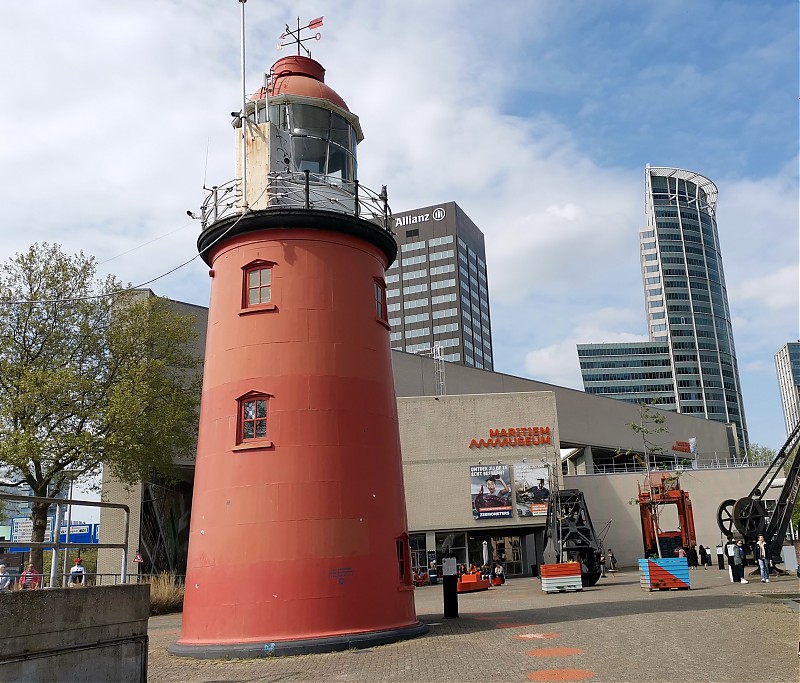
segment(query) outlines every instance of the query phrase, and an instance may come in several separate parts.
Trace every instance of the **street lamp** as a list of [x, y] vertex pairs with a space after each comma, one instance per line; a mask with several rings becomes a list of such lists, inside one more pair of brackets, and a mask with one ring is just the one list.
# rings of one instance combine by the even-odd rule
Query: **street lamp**
[[[74, 470], [66, 470], [66, 473], [69, 479], [68, 506], [68, 511], [65, 541], [68, 545], [70, 541], [71, 523], [71, 511], [72, 507], [71, 503], [73, 491], [73, 485], [78, 473]], [[64, 550], [64, 555], [62, 569], [62, 586], [66, 588], [67, 582], [67, 574], [69, 550], [69, 546], [67, 545]]]

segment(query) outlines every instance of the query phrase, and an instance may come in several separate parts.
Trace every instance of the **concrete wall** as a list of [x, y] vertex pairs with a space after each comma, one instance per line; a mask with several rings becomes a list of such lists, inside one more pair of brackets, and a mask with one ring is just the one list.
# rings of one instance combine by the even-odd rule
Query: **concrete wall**
[[0, 631], [0, 681], [86, 681], [145, 682], [147, 678], [147, 630], [149, 614], [149, 584], [9, 592], [0, 594], [0, 612], [3, 618], [3, 627]]
[[[633, 566], [643, 554], [642, 532], [638, 506], [629, 503], [638, 496], [638, 484], [644, 483], [644, 474], [579, 475], [564, 476], [564, 488], [577, 488], [583, 490], [595, 530], [599, 533], [609, 519], [613, 522], [603, 544], [607, 548], [612, 548], [620, 566]], [[737, 499], [747, 495], [764, 472], [764, 468], [749, 467], [724, 469], [690, 470], [682, 472], [680, 479], [681, 487], [688, 492], [692, 503], [696, 532], [697, 543], [711, 549], [713, 563], [716, 568], [715, 548], [721, 537], [716, 518], [718, 506], [726, 499]], [[672, 526], [668, 522], [675, 519], [674, 506], [666, 506], [662, 518], [662, 531], [677, 529], [677, 525]]]
[[[626, 425], [640, 421], [639, 406], [614, 399], [596, 396], [576, 390], [527, 379], [445, 362], [447, 395], [550, 391], [554, 393], [558, 407], [559, 430], [562, 447], [587, 445], [615, 450], [641, 450], [641, 438]], [[653, 441], [664, 447], [665, 453], [669, 454], [674, 441], [685, 441], [695, 436], [702, 459], [713, 460], [716, 454], [722, 462], [729, 456], [727, 431], [724, 424], [681, 414], [664, 411], [668, 432], [661, 435], [654, 435]], [[392, 352], [396, 396], [433, 396], [436, 392], [436, 380], [433, 359], [397, 351]]]
[[[512, 465], [526, 459], [528, 463], [541, 464], [543, 458], [553, 465], [557, 462], [559, 428], [553, 392], [401, 398], [397, 400], [403, 458], [404, 483], [410, 533], [434, 530], [479, 530], [539, 526], [544, 524], [545, 518], [518, 517], [515, 513], [511, 518], [473, 520], [471, 506], [470, 465], [502, 463]], [[545, 426], [551, 428], [551, 443], [518, 447], [470, 448], [472, 439], [486, 439], [491, 428]]]

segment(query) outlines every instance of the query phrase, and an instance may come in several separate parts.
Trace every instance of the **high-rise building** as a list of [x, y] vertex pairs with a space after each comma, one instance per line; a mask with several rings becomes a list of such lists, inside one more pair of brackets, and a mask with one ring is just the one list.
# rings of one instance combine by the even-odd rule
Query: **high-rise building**
[[[649, 343], [581, 344], [578, 349], [585, 389], [592, 393], [638, 402], [657, 399], [663, 408], [736, 425], [739, 444], [747, 447], [748, 438], [716, 222], [717, 188], [711, 180], [691, 171], [648, 166], [645, 175], [647, 225], [640, 231], [640, 253], [648, 328]], [[669, 360], [669, 368], [661, 365], [666, 356]]]
[[800, 421], [800, 340], [797, 342], [789, 342], [782, 347], [775, 356], [776, 369], [788, 436]]
[[578, 348], [585, 391], [589, 393], [623, 399], [628, 402], [637, 403], [656, 401], [661, 408], [675, 410], [675, 396], [672, 366], [668, 344], [664, 342], [630, 342], [615, 344], [580, 344]]
[[437, 346], [444, 360], [489, 370], [494, 369], [484, 235], [454, 201], [394, 214], [395, 237], [400, 247], [399, 257], [387, 271], [386, 285], [392, 348], [412, 353], [431, 354]]

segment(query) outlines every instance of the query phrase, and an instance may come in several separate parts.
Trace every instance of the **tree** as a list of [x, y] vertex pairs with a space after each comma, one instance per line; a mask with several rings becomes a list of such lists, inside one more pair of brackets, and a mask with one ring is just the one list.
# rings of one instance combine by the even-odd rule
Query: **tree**
[[625, 455], [631, 455], [638, 462], [644, 466], [646, 472], [645, 489], [649, 493], [646, 501], [641, 498], [634, 499], [636, 504], [640, 506], [644, 505], [648, 507], [655, 524], [655, 543], [659, 558], [663, 558], [659, 537], [659, 520], [660, 506], [658, 500], [652, 495], [652, 470], [658, 456], [663, 455], [663, 448], [654, 441], [654, 435], [669, 432], [665, 425], [666, 417], [654, 407], [658, 401], [639, 403], [640, 421], [626, 424], [630, 429], [641, 436], [643, 449], [641, 454], [631, 450], [627, 451]]
[[[81, 254], [66, 256], [58, 245], [38, 244], [8, 260], [0, 276], [0, 478], [4, 484], [29, 485], [34, 495], [54, 499], [68, 488], [70, 477], [89, 479], [107, 465], [116, 477], [130, 485], [147, 477], [154, 469], [169, 476], [174, 456], [191, 456], [195, 445], [199, 388], [198, 360], [190, 347], [195, 335], [193, 318], [175, 314], [168, 301], [141, 290], [124, 289], [113, 276], [97, 280], [95, 259]], [[44, 541], [49, 503], [36, 503], [32, 505], [33, 541]], [[41, 569], [42, 551], [34, 548], [31, 560]]]
[[774, 449], [754, 443], [750, 443], [749, 448], [740, 448], [740, 455], [741, 461], [753, 466], [769, 466], [775, 458], [777, 453]]

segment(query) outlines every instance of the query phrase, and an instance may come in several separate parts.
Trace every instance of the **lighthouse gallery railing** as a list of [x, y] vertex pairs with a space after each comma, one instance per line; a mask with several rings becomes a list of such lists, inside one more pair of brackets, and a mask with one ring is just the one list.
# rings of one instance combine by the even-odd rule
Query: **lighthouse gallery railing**
[[[357, 181], [344, 181], [337, 177], [305, 172], [269, 173], [266, 185], [253, 203], [260, 209], [281, 208], [298, 208], [333, 211], [355, 216], [371, 222], [388, 232], [392, 232], [392, 216], [385, 185], [378, 194]], [[200, 218], [203, 231], [209, 225], [227, 217], [241, 214], [245, 209], [242, 202], [242, 184], [240, 179], [235, 179], [207, 189], [208, 193], [201, 206]], [[248, 196], [253, 191], [249, 187]]]

